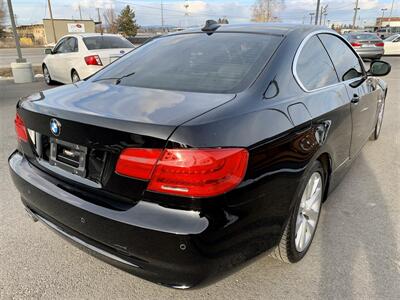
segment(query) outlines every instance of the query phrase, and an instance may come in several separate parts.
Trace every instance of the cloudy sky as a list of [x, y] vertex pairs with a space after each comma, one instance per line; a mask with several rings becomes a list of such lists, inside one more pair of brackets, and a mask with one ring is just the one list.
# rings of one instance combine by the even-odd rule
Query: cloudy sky
[[[186, 26], [203, 24], [206, 19], [215, 19], [226, 16], [231, 23], [242, 23], [249, 22], [251, 17], [251, 8], [256, 0], [204, 0], [186, 1], [189, 5], [188, 10], [189, 15], [185, 17], [185, 1], [169, 0], [163, 0], [165, 24], [185, 27]], [[54, 18], [79, 18], [79, 6], [81, 7], [82, 17], [97, 19], [96, 8], [104, 9], [112, 7], [118, 12], [128, 3], [135, 9], [138, 25], [157, 25], [161, 24], [160, 11], [160, 0], [52, 0], [53, 14]], [[42, 19], [49, 16], [47, 0], [12, 0], [18, 25], [40, 23]], [[284, 3], [277, 14], [282, 21], [292, 23], [310, 23], [309, 12], [315, 12], [316, 0], [280, 0]], [[360, 11], [356, 22], [361, 25], [369, 25], [374, 23], [376, 17], [382, 14], [381, 8], [387, 8], [386, 15], [388, 15], [392, 4], [392, 0], [359, 0]], [[348, 24], [352, 22], [354, 1], [350, 0], [322, 0], [322, 5], [328, 5], [328, 12], [327, 19], [334, 23], [343, 23]], [[393, 16], [400, 16], [400, 0], [394, 0]]]

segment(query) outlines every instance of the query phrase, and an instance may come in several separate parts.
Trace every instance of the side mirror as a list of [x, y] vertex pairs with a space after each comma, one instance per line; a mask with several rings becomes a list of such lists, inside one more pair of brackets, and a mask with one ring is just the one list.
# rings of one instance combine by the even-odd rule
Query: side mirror
[[370, 70], [368, 71], [368, 75], [377, 76], [384, 76], [390, 73], [391, 69], [391, 65], [388, 63], [383, 61], [377, 60], [375, 61], [373, 61], [370, 66]]
[[53, 54], [52, 49], [50, 48], [46, 48], [44, 51], [45, 54]]

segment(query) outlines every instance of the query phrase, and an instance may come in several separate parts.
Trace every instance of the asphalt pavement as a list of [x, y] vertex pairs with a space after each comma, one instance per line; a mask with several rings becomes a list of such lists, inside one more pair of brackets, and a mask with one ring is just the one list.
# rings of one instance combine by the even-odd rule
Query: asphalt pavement
[[[42, 62], [45, 56], [44, 52], [44, 48], [22, 48], [22, 53], [23, 57], [27, 59], [28, 62], [32, 63], [32, 65], [41, 65]], [[18, 57], [17, 50], [14, 48], [3, 48], [1, 49], [0, 50], [0, 68], [9, 68], [11, 63], [16, 61]]]
[[0, 276], [0, 298], [86, 298], [175, 299], [366, 299], [399, 299], [400, 291], [400, 120], [400, 57], [383, 58], [393, 64], [392, 73], [384, 79], [390, 84], [381, 136], [377, 142], [368, 142], [339, 187], [331, 194], [323, 207], [320, 222], [315, 239], [306, 257], [299, 263], [292, 265], [283, 264], [267, 256], [263, 256], [251, 264], [220, 281], [203, 289], [183, 291], [161, 287], [123, 272], [92, 257], [74, 247], [39, 223], [32, 223], [25, 214], [17, 192], [12, 183], [8, 171], [7, 158], [16, 146], [13, 124], [16, 102], [19, 97], [46, 88], [43, 82], [16, 85], [0, 79], [0, 177]]

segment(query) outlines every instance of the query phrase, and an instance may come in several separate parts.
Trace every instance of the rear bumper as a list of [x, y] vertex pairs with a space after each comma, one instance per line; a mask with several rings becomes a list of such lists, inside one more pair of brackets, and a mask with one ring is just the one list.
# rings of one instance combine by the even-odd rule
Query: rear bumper
[[378, 58], [384, 55], [384, 49], [382, 48], [355, 48], [356, 51], [361, 57], [366, 58]]
[[240, 220], [235, 221], [234, 230], [228, 226], [219, 226], [225, 211], [217, 211], [207, 214], [191, 210], [172, 209], [145, 201], [140, 201], [130, 209], [123, 211], [117, 211], [93, 204], [73, 195], [46, 179], [46, 174], [32, 165], [19, 152], [15, 152], [8, 158], [12, 178], [21, 195], [22, 202], [31, 214], [70, 241], [91, 254], [123, 270], [159, 284], [177, 288], [187, 288], [206, 283], [211, 279], [220, 276], [241, 263], [271, 248], [277, 241], [279, 229], [274, 226], [276, 232], [270, 236], [260, 236], [260, 228], [255, 228], [255, 236], [249, 229], [243, 234], [246, 224]]

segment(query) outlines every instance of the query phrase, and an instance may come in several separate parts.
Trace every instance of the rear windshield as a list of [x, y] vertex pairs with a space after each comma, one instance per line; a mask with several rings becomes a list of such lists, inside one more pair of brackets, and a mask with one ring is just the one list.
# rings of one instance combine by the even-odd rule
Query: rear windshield
[[119, 82], [122, 85], [159, 89], [213, 93], [234, 93], [244, 90], [257, 76], [278, 46], [283, 37], [260, 34], [232, 33], [220, 33], [209, 35], [201, 33], [182, 34], [157, 38], [134, 50], [101, 71], [93, 77], [93, 81], [108, 79], [115, 79], [125, 77]]
[[83, 40], [88, 50], [103, 49], [125, 48], [133, 48], [134, 46], [129, 41], [122, 37], [118, 36], [95, 36], [91, 37], [87, 37], [83, 38]]
[[377, 40], [381, 39], [375, 34], [370, 33], [372, 34], [365, 33], [367, 34], [351, 34], [351, 38], [357, 40]]
[[393, 35], [385, 39], [385, 41], [392, 41], [399, 37], [399, 35]]

